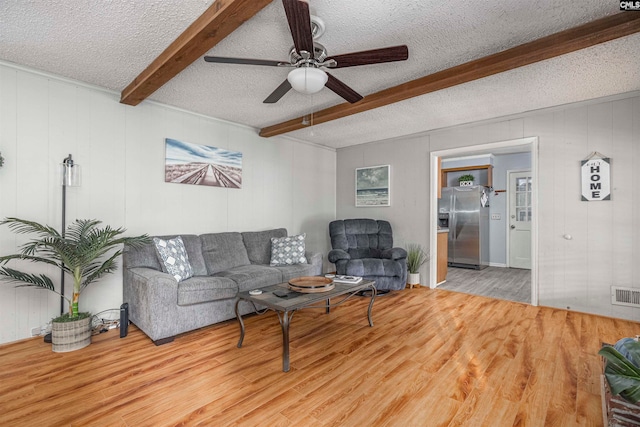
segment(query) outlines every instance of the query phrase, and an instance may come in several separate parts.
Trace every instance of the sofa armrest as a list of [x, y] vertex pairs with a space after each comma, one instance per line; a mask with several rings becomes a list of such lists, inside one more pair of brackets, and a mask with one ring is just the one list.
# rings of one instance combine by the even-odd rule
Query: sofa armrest
[[323, 270], [323, 254], [320, 252], [310, 251], [306, 251], [305, 256], [307, 260], [307, 263], [311, 265], [313, 269], [313, 275], [321, 275]]
[[133, 280], [139, 280], [151, 282], [164, 281], [164, 280], [171, 281], [175, 284], [176, 291], [177, 289], [177, 283], [175, 279], [169, 274], [152, 268], [144, 267], [135, 267], [133, 268], [129, 268], [127, 272]]
[[335, 264], [338, 261], [343, 259], [346, 260], [350, 260], [351, 256], [345, 251], [341, 249], [334, 249], [330, 251], [328, 255], [328, 259], [330, 262]]
[[407, 257], [407, 253], [405, 249], [401, 248], [394, 248], [390, 249], [387, 249], [383, 251], [382, 250], [381, 258], [396, 260], [400, 259], [405, 258]]
[[322, 253], [320, 252], [308, 251], [305, 252], [305, 257], [307, 261], [308, 264], [315, 265], [322, 265]]
[[129, 313], [131, 321], [154, 341], [175, 335], [171, 324], [173, 319], [177, 318], [178, 283], [170, 274], [147, 267], [124, 268], [123, 293], [124, 301], [129, 304]]

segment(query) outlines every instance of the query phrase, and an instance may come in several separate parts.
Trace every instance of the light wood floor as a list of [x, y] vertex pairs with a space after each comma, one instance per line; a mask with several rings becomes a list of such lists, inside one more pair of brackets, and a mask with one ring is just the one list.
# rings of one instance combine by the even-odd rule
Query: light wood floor
[[640, 323], [625, 321], [421, 287], [377, 298], [374, 308], [374, 327], [368, 327], [366, 316], [367, 299], [357, 298], [325, 315], [322, 310], [300, 311], [293, 318], [291, 328], [291, 372], [281, 372], [281, 331], [275, 314], [247, 317], [244, 348], [236, 348], [239, 330], [236, 320], [182, 335], [171, 343], [156, 348], [144, 334], [132, 326], [129, 336], [121, 340], [116, 329], [96, 337], [89, 347], [72, 353], [56, 354], [39, 338], [0, 346], [0, 426], [158, 426], [181, 425], [225, 426], [229, 425], [258, 426], [602, 426], [599, 380], [600, 360], [596, 354], [601, 343], [640, 333]]
[[509, 300], [519, 302], [531, 303], [531, 270], [497, 267], [488, 267], [481, 270], [477, 270], [461, 268], [449, 267], [445, 283], [441, 284], [438, 288], [477, 295]]

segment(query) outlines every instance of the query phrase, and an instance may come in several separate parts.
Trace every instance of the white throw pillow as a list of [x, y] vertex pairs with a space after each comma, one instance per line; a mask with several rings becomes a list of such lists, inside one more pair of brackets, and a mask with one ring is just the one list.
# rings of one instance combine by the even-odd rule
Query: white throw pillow
[[280, 238], [271, 238], [271, 255], [270, 266], [279, 266], [299, 264], [306, 264], [307, 262], [305, 255], [305, 240], [306, 234], [299, 235]]
[[193, 276], [193, 271], [188, 259], [188, 256], [183, 242], [180, 236], [173, 239], [165, 240], [153, 237], [153, 240], [158, 254], [165, 271], [173, 276], [177, 282], [187, 279]]

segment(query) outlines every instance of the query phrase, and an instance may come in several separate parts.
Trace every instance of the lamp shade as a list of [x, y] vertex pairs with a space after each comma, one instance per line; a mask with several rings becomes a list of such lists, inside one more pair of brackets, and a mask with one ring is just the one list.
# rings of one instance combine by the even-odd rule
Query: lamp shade
[[66, 187], [81, 186], [81, 170], [80, 165], [74, 163], [70, 154], [69, 157], [65, 158], [61, 165], [62, 185]]
[[287, 78], [293, 89], [299, 92], [307, 94], [311, 94], [319, 92], [324, 86], [328, 79], [327, 73], [319, 69], [311, 67], [302, 67], [294, 69], [289, 73]]

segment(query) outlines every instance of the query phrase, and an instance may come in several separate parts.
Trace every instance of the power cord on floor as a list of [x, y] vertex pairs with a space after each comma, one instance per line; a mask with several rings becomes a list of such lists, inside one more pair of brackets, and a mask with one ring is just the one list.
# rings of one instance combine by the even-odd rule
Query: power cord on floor
[[97, 335], [109, 331], [110, 329], [114, 329], [120, 327], [120, 309], [108, 309], [95, 314], [92, 318], [92, 335]]

